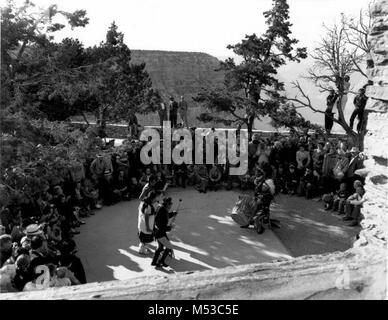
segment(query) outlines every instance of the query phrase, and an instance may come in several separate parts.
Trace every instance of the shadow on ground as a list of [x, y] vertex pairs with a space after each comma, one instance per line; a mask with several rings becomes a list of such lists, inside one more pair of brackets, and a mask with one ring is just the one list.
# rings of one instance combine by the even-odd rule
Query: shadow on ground
[[[168, 193], [177, 203], [179, 198], [183, 200], [177, 220], [177, 225], [170, 236], [175, 248], [175, 259], [167, 259], [170, 268], [159, 270], [151, 266], [152, 254], [147, 256], [138, 254], [137, 222], [138, 210], [138, 201], [123, 202], [96, 212], [95, 216], [87, 219], [87, 224], [80, 229], [81, 233], [76, 239], [79, 249], [79, 254], [85, 265], [88, 282], [105, 281], [117, 279], [122, 280], [140, 276], [213, 269], [236, 265], [265, 262], [277, 259], [287, 259], [295, 256], [341, 250], [345, 250], [350, 247], [356, 230], [346, 226], [337, 217], [320, 209], [321, 203], [296, 197], [278, 196], [272, 210], [273, 216], [281, 221], [282, 229], [267, 230], [260, 236], [252, 229], [241, 229], [230, 217], [231, 210], [238, 198], [239, 193], [232, 191], [220, 191], [201, 194], [191, 189], [181, 190], [173, 189]], [[156, 249], [156, 242], [152, 245]]]

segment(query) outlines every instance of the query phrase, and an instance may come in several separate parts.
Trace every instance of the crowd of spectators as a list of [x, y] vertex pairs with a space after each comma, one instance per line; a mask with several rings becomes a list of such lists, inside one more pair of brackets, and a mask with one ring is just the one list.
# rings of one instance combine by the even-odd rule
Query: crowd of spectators
[[[356, 170], [362, 168], [362, 158], [357, 147], [348, 148], [346, 141], [335, 138], [329, 141], [321, 140], [315, 135], [275, 135], [264, 137], [256, 133], [248, 145], [248, 170], [244, 175], [234, 176], [229, 174], [230, 164], [197, 165], [197, 164], [144, 165], [140, 158], [140, 151], [145, 142], [131, 139], [125, 140], [121, 146], [115, 147], [110, 144], [96, 156], [85, 161], [73, 160], [64, 171], [65, 178], [60, 185], [49, 186], [42, 192], [37, 192], [22, 203], [2, 208], [0, 232], [1, 258], [1, 291], [37, 290], [45, 287], [73, 285], [87, 282], [81, 261], [76, 255], [76, 245], [72, 237], [80, 232], [77, 230], [95, 210], [125, 200], [138, 199], [145, 185], [152, 179], [156, 192], [163, 194], [171, 187], [185, 188], [191, 186], [197, 189], [199, 193], [214, 192], [222, 188], [229, 190], [235, 189], [246, 191], [255, 188], [255, 179], [263, 176], [274, 181], [275, 188], [273, 192], [305, 197], [309, 199], [322, 197], [326, 210], [338, 210], [351, 225], [358, 225], [364, 192], [361, 178], [356, 174]], [[214, 146], [217, 152], [217, 140]]]

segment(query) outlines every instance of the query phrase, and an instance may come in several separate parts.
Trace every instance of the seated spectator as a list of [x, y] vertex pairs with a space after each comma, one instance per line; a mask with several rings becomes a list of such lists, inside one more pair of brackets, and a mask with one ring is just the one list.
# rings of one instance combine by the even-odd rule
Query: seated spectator
[[347, 184], [345, 183], [341, 183], [340, 188], [336, 194], [334, 195], [332, 211], [338, 211], [339, 216], [340, 215], [344, 214], [345, 206], [346, 201], [349, 196], [349, 192], [347, 190]]
[[128, 188], [127, 183], [125, 180], [125, 176], [124, 171], [119, 171], [118, 177], [117, 178], [114, 182], [112, 187], [113, 189], [114, 200], [117, 201], [128, 200], [129, 196], [129, 192]]
[[27, 252], [26, 254], [22, 254], [17, 257], [15, 265], [16, 266], [16, 270], [15, 275], [12, 282], [14, 288], [18, 291], [23, 291], [24, 288], [27, 283], [33, 281], [34, 277], [34, 275], [31, 269], [30, 264], [30, 256]]
[[83, 284], [87, 283], [85, 271], [82, 263], [79, 257], [75, 256], [77, 251], [75, 242], [71, 239], [67, 239], [64, 243], [62, 247], [60, 260], [60, 264], [63, 266], [67, 267], [68, 270], [71, 271], [81, 284]]
[[90, 203], [88, 203], [88, 199], [84, 196], [83, 191], [81, 186], [81, 182], [77, 182], [75, 185], [72, 196], [71, 201], [73, 207], [79, 207], [80, 209], [80, 216], [83, 217], [87, 217], [90, 210]]
[[198, 182], [198, 178], [195, 165], [189, 164], [187, 167], [187, 183], [189, 186], [193, 186], [197, 184]]
[[148, 179], [147, 175], [145, 171], [144, 170], [141, 174], [139, 181], [139, 183], [142, 188], [148, 183]]
[[58, 268], [53, 264], [48, 264], [47, 266], [49, 269], [50, 276], [49, 287], [58, 287], [71, 286], [71, 282], [69, 278], [66, 277], [66, 270], [62, 268]]
[[207, 169], [206, 165], [200, 165], [198, 169], [198, 173], [199, 183], [196, 187], [197, 190], [201, 193], [206, 193], [207, 191], [209, 180], [208, 172]]
[[282, 164], [280, 164], [276, 172], [276, 178], [275, 176], [276, 186], [276, 193], [287, 193], [286, 184], [286, 180], [284, 168]]
[[299, 186], [299, 178], [297, 172], [296, 174], [295, 166], [292, 164], [291, 164], [286, 175], [286, 189], [288, 193], [288, 194], [292, 195], [296, 194]]
[[315, 195], [318, 188], [319, 179], [319, 175], [316, 170], [313, 170], [309, 168], [306, 168], [305, 174], [301, 177], [300, 182], [300, 190], [299, 195], [304, 196], [305, 196], [306, 199], [310, 199]]
[[346, 214], [344, 218], [342, 219], [345, 221], [350, 221], [349, 226], [358, 226], [361, 216], [361, 209], [363, 204], [366, 200], [364, 196], [365, 192], [364, 188], [362, 186], [358, 186], [355, 193], [348, 198], [345, 204], [345, 210]]
[[94, 215], [93, 211], [92, 210], [96, 208], [97, 209], [103, 208], [102, 207], [102, 205], [98, 202], [99, 194], [98, 189], [94, 188], [94, 186], [91, 179], [86, 179], [85, 180], [82, 186], [82, 194], [85, 198], [88, 204], [90, 210], [87, 214]]
[[174, 170], [174, 176], [176, 184], [176, 186], [186, 188], [187, 172], [187, 168], [186, 164], [183, 163], [179, 165], [175, 165]]
[[244, 191], [244, 190], [248, 190], [250, 188], [251, 182], [250, 184], [252, 176], [248, 173], [239, 176], [240, 184], [240, 189]]
[[175, 181], [174, 172], [171, 170], [170, 169], [169, 165], [163, 165], [162, 173], [166, 181], [169, 185], [170, 186], [174, 187], [175, 185]]
[[209, 172], [209, 190], [216, 191], [219, 189], [222, 176], [222, 175], [221, 171], [217, 165], [213, 165]]
[[30, 252], [31, 260], [30, 265], [33, 272], [34, 272], [36, 267], [42, 265], [46, 265], [51, 263], [56, 264], [56, 259], [50, 254], [47, 240], [41, 235], [36, 235], [38, 236], [33, 236], [31, 240], [31, 254]]
[[131, 198], [135, 198], [138, 199], [141, 193], [142, 189], [141, 185], [138, 182], [137, 178], [135, 177], [131, 177], [131, 182], [129, 188], [129, 193]]
[[168, 183], [167, 183], [165, 178], [163, 176], [161, 171], [158, 171], [156, 174], [156, 178], [155, 189], [158, 194], [160, 194], [164, 195], [168, 187]]

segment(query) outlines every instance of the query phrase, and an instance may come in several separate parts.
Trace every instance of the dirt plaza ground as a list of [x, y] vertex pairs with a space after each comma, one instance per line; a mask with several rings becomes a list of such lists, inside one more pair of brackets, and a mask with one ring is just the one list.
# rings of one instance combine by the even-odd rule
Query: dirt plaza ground
[[152, 257], [138, 254], [137, 222], [139, 200], [124, 202], [96, 211], [95, 215], [86, 219], [86, 224], [80, 228], [81, 234], [75, 237], [79, 251], [78, 253], [84, 263], [88, 282], [130, 279], [136, 277], [170, 273], [212, 269], [236, 265], [265, 262], [282, 259], [290, 259], [297, 256], [345, 250], [349, 248], [359, 229], [346, 226], [335, 213], [323, 211], [321, 202], [283, 195], [277, 196], [271, 208], [271, 216], [281, 221], [281, 229], [267, 230], [259, 236], [253, 229], [242, 229], [230, 218], [230, 213], [238, 198], [240, 192], [223, 190], [201, 194], [193, 189], [179, 189], [173, 188], [167, 192], [175, 201], [173, 208], [178, 204], [178, 200], [182, 199], [181, 209], [176, 222], [176, 227], [171, 233], [170, 238], [175, 248], [175, 259], [167, 259], [170, 268], [156, 269], [150, 265]]

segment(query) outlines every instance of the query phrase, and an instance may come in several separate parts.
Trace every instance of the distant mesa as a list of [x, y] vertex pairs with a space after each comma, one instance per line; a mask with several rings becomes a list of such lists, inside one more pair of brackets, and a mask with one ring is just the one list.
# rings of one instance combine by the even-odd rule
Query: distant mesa
[[[219, 66], [219, 61], [217, 58], [205, 53], [199, 52], [182, 52], [170, 51], [148, 50], [132, 50], [132, 62], [137, 63], [146, 63], [146, 68], [150, 75], [153, 83], [154, 88], [160, 90], [161, 94], [166, 100], [171, 95], [178, 96], [183, 95], [190, 96], [195, 96], [203, 87], [211, 88], [221, 84], [223, 80], [223, 73], [215, 71]], [[186, 99], [191, 102], [191, 99]]]

